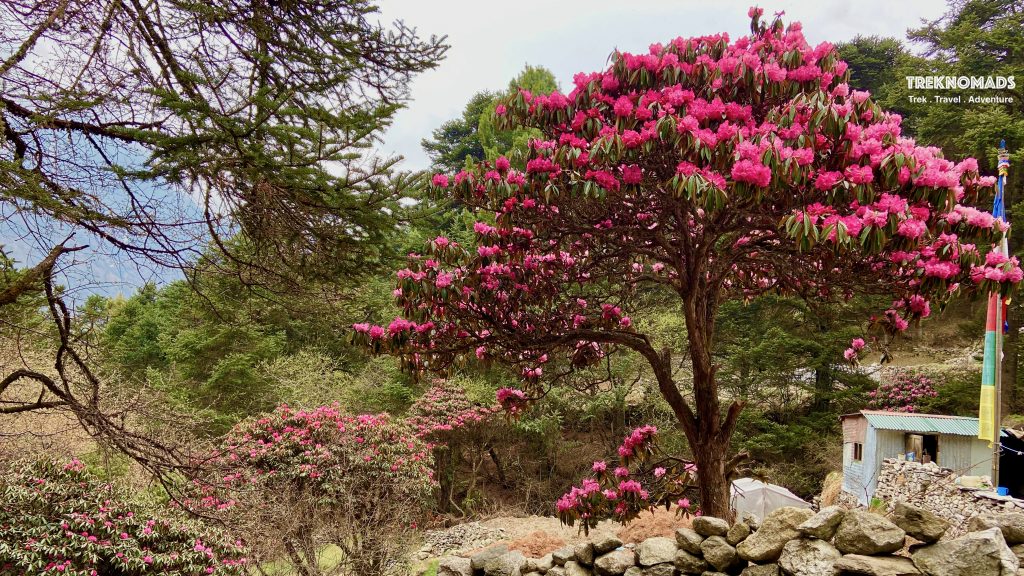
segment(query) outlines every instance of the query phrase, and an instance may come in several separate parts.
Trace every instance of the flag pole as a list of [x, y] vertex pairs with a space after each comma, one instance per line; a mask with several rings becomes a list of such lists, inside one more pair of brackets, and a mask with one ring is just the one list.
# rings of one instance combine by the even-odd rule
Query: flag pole
[[[994, 487], [997, 491], [999, 487], [1001, 436], [1001, 402], [1002, 380], [1003, 340], [1004, 319], [1003, 314], [1003, 296], [997, 293], [996, 314], [995, 349], [995, 357], [996, 365], [994, 377], [995, 382], [995, 398], [993, 408], [993, 452], [992, 481]], [[1005, 202], [1004, 189], [1009, 167], [1009, 155], [1006, 148], [1005, 140], [1001, 140], [998, 153], [997, 201], [1001, 208], [997, 217], [1005, 221]], [[1000, 242], [999, 250], [1003, 255], [1008, 256], [1008, 244], [1005, 232]]]

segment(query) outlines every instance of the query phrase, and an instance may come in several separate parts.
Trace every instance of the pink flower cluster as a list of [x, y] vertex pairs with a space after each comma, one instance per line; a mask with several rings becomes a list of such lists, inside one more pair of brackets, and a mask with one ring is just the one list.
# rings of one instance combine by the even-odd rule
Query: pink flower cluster
[[529, 400], [526, 393], [521, 389], [505, 387], [498, 390], [496, 394], [497, 401], [501, 408], [511, 415], [519, 415], [527, 407]]
[[938, 392], [932, 379], [923, 374], [900, 370], [893, 374], [879, 385], [877, 389], [869, 392], [869, 406], [874, 409], [902, 412], [916, 412], [919, 408], [919, 403], [924, 399], [938, 396]]
[[689, 499], [678, 497], [696, 473], [696, 467], [691, 463], [671, 458], [655, 461], [657, 450], [653, 443], [658, 430], [653, 425], [645, 425], [632, 430], [619, 447], [619, 465], [612, 469], [607, 461], [602, 460], [594, 462], [591, 468], [595, 476], [583, 479], [579, 486], [573, 486], [556, 501], [556, 510], [561, 520], [571, 525], [579, 520], [585, 530], [596, 525], [599, 520], [611, 518], [621, 521], [626, 521], [655, 506], [675, 504], [678, 513], [691, 514]]

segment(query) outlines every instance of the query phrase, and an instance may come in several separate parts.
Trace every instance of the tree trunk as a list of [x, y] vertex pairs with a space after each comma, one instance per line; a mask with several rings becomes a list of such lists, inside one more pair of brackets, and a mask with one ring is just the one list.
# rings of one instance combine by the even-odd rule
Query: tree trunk
[[711, 357], [716, 307], [715, 302], [692, 295], [684, 303], [684, 314], [687, 326], [688, 346], [693, 374], [695, 408], [682, 423], [693, 452], [697, 469], [702, 514], [731, 520], [730, 493], [727, 465], [730, 440], [742, 407], [742, 403], [734, 402], [723, 417], [716, 378], [717, 367]]
[[691, 447], [698, 470], [698, 484], [700, 499], [699, 505], [702, 514], [708, 516], [731, 520], [732, 514], [730, 502], [730, 487], [726, 468], [727, 458], [727, 446], [719, 446], [720, 442], [710, 439], [697, 439], [690, 440]]

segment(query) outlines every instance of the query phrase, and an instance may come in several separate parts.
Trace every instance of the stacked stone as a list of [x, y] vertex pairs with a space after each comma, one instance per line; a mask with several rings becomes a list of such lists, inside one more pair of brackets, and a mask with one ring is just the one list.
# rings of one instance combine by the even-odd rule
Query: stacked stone
[[[789, 506], [772, 511], [759, 526], [751, 516], [731, 526], [718, 518], [695, 517], [692, 528], [678, 528], [674, 538], [652, 537], [635, 546], [609, 536], [557, 550], [539, 559], [526, 558], [502, 545], [490, 547], [469, 558], [448, 557], [441, 560], [437, 576], [837, 576], [844, 573], [866, 576], [1016, 576], [1020, 562], [1015, 552], [1024, 553], [1024, 514], [981, 515], [971, 521], [971, 532], [960, 538], [941, 540], [950, 523], [927, 510], [900, 503], [889, 518], [864, 510], [849, 510], [835, 505], [817, 512]], [[910, 546], [910, 556], [895, 554], [904, 550], [907, 535], [919, 542]]]
[[968, 532], [968, 522], [975, 514], [983, 512], [999, 513], [1024, 510], [1024, 502], [1006, 497], [1000, 498], [992, 496], [990, 491], [963, 487], [956, 483], [957, 474], [954, 470], [939, 467], [933, 463], [923, 464], [916, 462], [887, 459], [883, 462], [874, 496], [885, 503], [890, 513], [897, 502], [904, 502], [930, 511], [950, 522], [949, 535], [959, 536]]

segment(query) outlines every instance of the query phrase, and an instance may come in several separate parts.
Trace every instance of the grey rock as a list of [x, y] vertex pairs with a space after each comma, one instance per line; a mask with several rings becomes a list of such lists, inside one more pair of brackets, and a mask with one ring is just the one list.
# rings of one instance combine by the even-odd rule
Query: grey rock
[[484, 563], [483, 570], [485, 576], [521, 576], [521, 570], [526, 558], [520, 551], [512, 551], [502, 555], [490, 558]]
[[837, 548], [845, 554], [875, 555], [894, 552], [902, 548], [904, 544], [905, 532], [895, 524], [880, 515], [864, 510], [850, 510], [844, 516], [835, 535], [834, 543]]
[[692, 554], [700, 554], [700, 545], [704, 538], [695, 531], [689, 528], [680, 528], [676, 530], [675, 536], [678, 547]]
[[791, 576], [835, 576], [839, 574], [839, 570], [835, 567], [836, 561], [840, 559], [842, 553], [826, 541], [818, 539], [805, 538], [792, 540], [785, 545], [779, 560], [779, 565], [783, 572]]
[[673, 562], [677, 551], [677, 547], [676, 543], [673, 539], [665, 537], [653, 537], [647, 539], [640, 543], [637, 549], [638, 564], [642, 566], [650, 566], [662, 563]]
[[709, 571], [705, 571], [701, 576], [729, 576], [728, 574], [720, 572]]
[[758, 530], [761, 524], [761, 519], [755, 515], [750, 512], [743, 512], [740, 516], [740, 521], [750, 527], [751, 531], [755, 531]]
[[701, 574], [709, 569], [709, 564], [701, 557], [684, 550], [678, 550], [675, 555], [674, 562], [675, 567], [679, 569], [684, 574]]
[[713, 536], [725, 536], [729, 529], [729, 525], [727, 521], [719, 518], [704, 516], [699, 516], [694, 518], [692, 522], [693, 530], [699, 534], [706, 537]]
[[664, 564], [659, 564], [642, 569], [640, 573], [643, 576], [674, 576], [675, 572], [675, 568], [673, 564], [669, 563], [662, 563]]
[[738, 564], [739, 558], [735, 549], [728, 543], [726, 539], [720, 536], [710, 536], [701, 545], [701, 550], [704, 558], [716, 571], [727, 572]]
[[524, 576], [542, 576], [542, 573], [540, 572], [532, 571], [534, 572], [529, 572], [522, 575]]
[[553, 567], [554, 565], [553, 555], [550, 553], [536, 560], [535, 563], [538, 571], [545, 573]]
[[580, 563], [575, 561], [569, 561], [563, 566], [566, 576], [592, 576], [591, 570]]
[[845, 574], [857, 574], [865, 576], [916, 576], [921, 573], [909, 558], [894, 556], [871, 556], [850, 554], [845, 555], [836, 562], [835, 567]]
[[730, 545], [735, 546], [748, 537], [752, 531], [748, 525], [742, 522], [737, 522], [730, 527], [726, 535], [726, 540]]
[[950, 526], [949, 522], [930, 511], [898, 501], [891, 515], [890, 519], [910, 536], [920, 541], [929, 543], [938, 541]]
[[482, 570], [488, 560], [501, 556], [508, 553], [508, 547], [503, 544], [499, 544], [487, 548], [475, 554], [471, 558], [471, 566], [472, 570]]
[[548, 576], [566, 576], [566, 573], [563, 567], [559, 566], [553, 566], [549, 571], [545, 573]]
[[811, 510], [794, 507], [783, 507], [775, 510], [766, 517], [759, 528], [737, 546], [737, 552], [742, 559], [758, 563], [764, 563], [777, 561], [786, 543], [801, 536], [800, 531], [796, 528], [814, 514]]
[[779, 565], [775, 563], [771, 563], [769, 564], [753, 564], [748, 566], [741, 571], [740, 576], [779, 576], [780, 572]]
[[452, 556], [441, 558], [438, 565], [437, 576], [473, 576], [473, 569], [469, 558]]
[[1020, 564], [1018, 559], [1007, 545], [1000, 529], [994, 527], [981, 531], [971, 532], [960, 538], [942, 541], [921, 548], [913, 553], [912, 558], [914, 565], [928, 576], [1016, 576]]
[[621, 546], [622, 546], [622, 541], [618, 538], [608, 535], [610, 536], [602, 536], [593, 541], [594, 554], [598, 556], [612, 551]]
[[569, 561], [576, 560], [576, 548], [573, 546], [567, 546], [552, 552], [553, 563], [558, 566], [562, 566]]
[[625, 548], [612, 551], [595, 559], [594, 566], [596, 573], [600, 576], [615, 576], [623, 574], [628, 568], [636, 565], [636, 560], [635, 553], [631, 550]]
[[800, 525], [798, 528], [805, 536], [817, 538], [823, 540], [831, 540], [840, 524], [846, 511], [842, 506], [830, 506], [822, 509]]
[[595, 545], [591, 542], [583, 542], [575, 546], [575, 554], [577, 562], [585, 566], [592, 566], [595, 555]]
[[968, 530], [972, 532], [984, 530], [995, 527], [1000, 529], [1007, 544], [1012, 545], [1024, 543], [1024, 513], [1016, 512], [1008, 512], [1006, 513], [986, 513], [980, 514], [971, 518], [968, 524]]
[[625, 571], [624, 576], [643, 576], [643, 569], [638, 567], [634, 566], [629, 568]]

